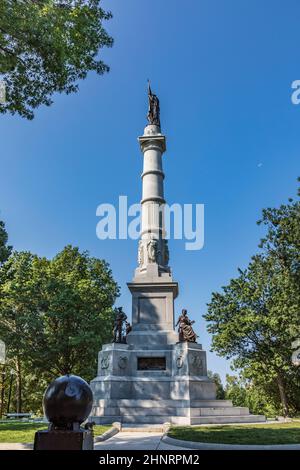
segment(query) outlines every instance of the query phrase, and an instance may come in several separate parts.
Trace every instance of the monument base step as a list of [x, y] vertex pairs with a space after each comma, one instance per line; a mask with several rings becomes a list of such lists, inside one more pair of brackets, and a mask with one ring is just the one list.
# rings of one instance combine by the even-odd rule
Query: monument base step
[[[208, 416], [192, 417], [188, 420], [190, 425], [221, 424], [227, 424], [258, 423], [265, 422], [266, 420], [265, 416], [261, 415], [255, 415], [247, 414], [249, 415], [236, 416], [238, 415], [228, 416]], [[176, 424], [180, 425], [182, 424], [181, 417], [174, 417], [172, 421], [171, 420], [172, 424]]]
[[261, 415], [251, 415], [251, 414], [239, 416], [235, 415], [231, 416], [202, 416], [197, 417], [181, 416], [155, 415], [145, 415], [135, 416], [127, 414], [129, 415], [117, 416], [93, 416], [89, 419], [97, 424], [110, 424], [116, 421], [122, 422], [122, 426], [130, 424], [134, 425], [141, 424], [147, 425], [148, 424], [163, 424], [167, 422], [176, 425], [190, 425], [213, 424], [229, 424], [252, 423], [256, 423], [265, 422], [265, 417]]
[[174, 400], [168, 399], [158, 399], [154, 400], [146, 399], [112, 399], [99, 399], [95, 401], [93, 409], [109, 407], [129, 407], [134, 408], [138, 407], [147, 408], [160, 408], [164, 406], [179, 408], [183, 407], [184, 408], [188, 407], [197, 408], [220, 408], [218, 407], [227, 408], [233, 408], [232, 400], [197, 400], [175, 399]]
[[92, 412], [89, 419], [97, 424], [109, 424], [118, 421], [125, 425], [130, 424], [134, 425], [138, 424], [142, 425], [151, 424], [163, 424], [167, 422], [177, 425], [218, 424], [265, 422], [265, 417], [260, 415], [250, 415], [248, 407], [234, 407], [230, 400], [156, 400], [114, 399], [99, 399], [93, 407]]
[[138, 418], [141, 416], [174, 416], [191, 417], [195, 418], [200, 417], [223, 416], [242, 416], [249, 415], [249, 409], [245, 407], [215, 407], [213, 408], [209, 407], [205, 408], [189, 407], [184, 407], [158, 406], [152, 408], [136, 407], [128, 407], [121, 406], [117, 407], [98, 407], [94, 408], [92, 414], [99, 417], [112, 416], [116, 417], [129, 415], [133, 418]]

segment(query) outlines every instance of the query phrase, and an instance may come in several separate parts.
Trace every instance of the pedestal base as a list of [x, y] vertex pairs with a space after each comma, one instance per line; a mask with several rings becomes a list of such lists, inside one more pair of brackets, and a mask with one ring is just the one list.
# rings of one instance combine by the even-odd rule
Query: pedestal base
[[183, 342], [185, 343], [167, 344], [160, 348], [151, 349], [147, 346], [143, 347], [116, 343], [104, 345], [99, 354], [99, 361], [98, 376], [90, 383], [94, 396], [94, 402], [91, 414], [89, 419], [97, 424], [105, 424], [117, 421], [124, 423], [154, 423], [161, 424], [167, 422], [184, 425], [189, 424], [237, 422], [252, 422], [265, 421], [264, 417], [250, 415], [248, 408], [240, 407], [233, 407], [231, 402], [227, 400], [216, 400], [216, 387], [214, 382], [207, 377], [206, 353], [200, 344]]
[[34, 446], [34, 450], [93, 450], [93, 434], [92, 430], [79, 429], [78, 431], [58, 430], [51, 430], [39, 431], [35, 433]]

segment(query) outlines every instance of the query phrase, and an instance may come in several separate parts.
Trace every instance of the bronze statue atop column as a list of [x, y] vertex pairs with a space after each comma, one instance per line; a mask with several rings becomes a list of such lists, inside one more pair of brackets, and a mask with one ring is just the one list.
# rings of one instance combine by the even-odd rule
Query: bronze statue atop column
[[158, 97], [154, 94], [153, 94], [150, 86], [150, 82], [148, 79], [148, 91], [149, 107], [147, 117], [148, 122], [152, 125], [156, 125], [160, 128], [160, 108], [159, 101]]
[[179, 340], [181, 342], [197, 342], [197, 336], [193, 329], [192, 325], [196, 322], [191, 320], [190, 320], [187, 314], [187, 310], [183, 309], [181, 314], [178, 319], [176, 326], [178, 326]]

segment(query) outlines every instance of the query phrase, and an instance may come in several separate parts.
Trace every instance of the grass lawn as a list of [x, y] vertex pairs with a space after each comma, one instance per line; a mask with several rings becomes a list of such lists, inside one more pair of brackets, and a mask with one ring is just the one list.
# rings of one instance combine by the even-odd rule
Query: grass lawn
[[266, 424], [254, 425], [250, 424], [241, 426], [237, 425], [217, 426], [172, 427], [167, 434], [172, 438], [196, 442], [211, 443], [238, 444], [258, 444], [262, 445], [281, 444], [300, 444], [300, 422], [295, 421], [287, 423]]
[[[12, 422], [9, 421], [5, 422], [0, 422], [0, 443], [29, 443], [34, 441], [34, 435], [37, 430], [47, 429], [47, 425], [40, 423], [24, 422], [16, 421]], [[102, 434], [111, 427], [109, 426], [94, 426], [94, 435], [97, 436]]]
[[101, 435], [109, 429], [112, 427], [109, 425], [97, 425], [93, 427], [94, 432], [94, 436], [98, 436]]

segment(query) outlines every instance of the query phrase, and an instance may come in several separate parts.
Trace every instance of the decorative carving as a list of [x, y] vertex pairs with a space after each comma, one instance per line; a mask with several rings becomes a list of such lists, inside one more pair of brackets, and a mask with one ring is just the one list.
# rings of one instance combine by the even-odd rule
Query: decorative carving
[[120, 356], [118, 360], [118, 365], [120, 369], [125, 369], [127, 365], [128, 361], [128, 358], [125, 356]]
[[200, 375], [204, 374], [203, 373], [203, 361], [201, 357], [197, 354], [194, 354], [192, 357], [192, 365], [199, 370]]
[[152, 239], [147, 243], [147, 247], [148, 257], [149, 261], [155, 263], [157, 262], [158, 252], [158, 244], [157, 240], [153, 239]]
[[124, 330], [125, 322], [127, 319], [127, 315], [122, 311], [122, 307], [119, 307], [115, 312], [114, 326], [113, 331], [113, 342], [116, 343], [126, 343], [126, 335]]
[[183, 309], [181, 314], [176, 324], [176, 326], [178, 326], [179, 337], [179, 341], [184, 342], [184, 341], [191, 342], [196, 342], [197, 338], [197, 336], [192, 327], [192, 325], [196, 322], [190, 320], [187, 314], [187, 310]]
[[101, 362], [101, 369], [107, 369], [109, 366], [109, 358], [106, 354], [106, 356], [102, 357]]
[[168, 265], [169, 261], [169, 255], [168, 240], [165, 239], [164, 242], [164, 265]]
[[149, 105], [147, 117], [148, 122], [152, 125], [156, 125], [160, 127], [160, 108], [159, 101], [158, 97], [154, 94], [153, 94], [150, 86], [150, 82], [148, 79], [148, 95]]
[[176, 365], [178, 369], [182, 368], [183, 366], [183, 361], [184, 363], [182, 355], [179, 355], [176, 359]]
[[144, 264], [144, 249], [142, 240], [139, 241], [138, 250], [138, 265], [141, 266]]

